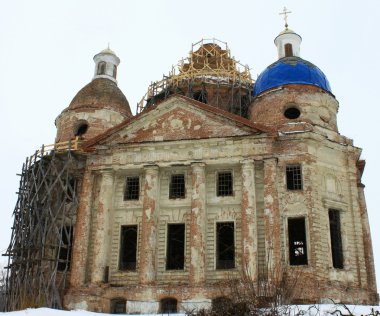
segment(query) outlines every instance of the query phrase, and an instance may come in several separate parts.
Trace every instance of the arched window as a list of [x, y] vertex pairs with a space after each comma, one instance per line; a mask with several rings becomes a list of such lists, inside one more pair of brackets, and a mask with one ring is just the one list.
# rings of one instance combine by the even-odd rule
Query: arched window
[[194, 99], [203, 103], [207, 104], [208, 100], [207, 91], [203, 90], [198, 91], [194, 92], [193, 97]]
[[113, 70], [112, 74], [113, 78], [117, 79], [116, 78], [117, 74], [117, 69], [116, 65], [113, 65]]
[[97, 69], [97, 75], [101, 75], [105, 74], [106, 66], [106, 62], [102, 61], [103, 62], [99, 62]]
[[76, 125], [76, 126], [74, 130], [74, 135], [77, 136], [81, 136], [85, 134], [87, 132], [88, 128], [88, 123], [84, 120], [80, 120]]
[[293, 56], [293, 53], [292, 44], [288, 43], [286, 44], [285, 45], [285, 57], [289, 57]]
[[177, 313], [177, 300], [174, 298], [165, 298], [160, 300], [160, 312], [163, 313]]

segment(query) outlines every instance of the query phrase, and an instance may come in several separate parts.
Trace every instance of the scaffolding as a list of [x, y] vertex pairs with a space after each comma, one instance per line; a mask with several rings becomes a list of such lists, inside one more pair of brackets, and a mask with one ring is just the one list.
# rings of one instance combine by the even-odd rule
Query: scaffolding
[[10, 244], [5, 254], [8, 258], [5, 295], [6, 310], [10, 311], [22, 309], [29, 307], [46, 307], [62, 309], [63, 296], [67, 288], [70, 271], [71, 248], [78, 204], [77, 188], [81, 182], [83, 172], [84, 158], [78, 151], [79, 145], [79, 139], [68, 142], [44, 146], [27, 159], [22, 168], [17, 202], [13, 213], [14, 219]]
[[217, 107], [242, 116], [246, 118], [248, 107], [251, 101], [251, 93], [254, 83], [251, 77], [249, 67], [232, 58], [227, 43], [214, 39], [203, 39], [193, 45], [188, 58], [182, 60], [175, 66], [173, 66], [168, 76], [164, 76], [162, 80], [151, 83], [146, 94], [137, 105], [137, 113], [142, 112], [146, 108], [161, 102], [173, 94], [180, 94], [188, 97]]

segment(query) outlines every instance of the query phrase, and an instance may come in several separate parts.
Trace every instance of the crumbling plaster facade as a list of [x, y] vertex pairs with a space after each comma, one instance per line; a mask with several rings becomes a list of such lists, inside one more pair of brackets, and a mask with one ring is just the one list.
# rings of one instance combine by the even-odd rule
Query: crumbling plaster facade
[[[215, 42], [201, 45], [191, 56], [178, 76], [169, 79], [179, 84], [151, 95], [140, 113], [132, 115], [127, 99], [117, 86], [116, 75], [119, 58], [108, 48], [95, 56], [95, 74], [93, 80], [76, 94], [72, 102], [56, 119], [56, 143], [80, 141], [80, 148], [75, 154], [85, 162], [82, 170], [74, 175], [79, 203], [75, 218], [73, 245], [67, 245], [71, 252], [69, 280], [64, 295], [63, 306], [68, 309], [82, 309], [98, 312], [114, 312], [112, 305], [115, 301], [121, 302], [121, 311], [128, 313], [155, 313], [163, 311], [162, 300], [169, 298], [176, 302], [175, 311], [212, 306], [212, 301], [232, 291], [224, 284], [233, 279], [247, 278], [253, 283], [294, 276], [298, 279], [293, 298], [294, 302], [315, 303], [333, 301], [347, 303], [377, 304], [379, 299], [377, 292], [370, 231], [361, 177], [366, 163], [360, 159], [361, 149], [354, 146], [352, 140], [339, 134], [336, 117], [339, 105], [323, 73], [315, 66], [299, 57], [301, 37], [286, 27], [276, 39], [279, 60], [267, 68], [254, 84], [247, 66], [243, 73], [232, 67], [237, 65], [228, 50], [221, 49]], [[184, 263], [169, 268], [170, 229], [175, 224], [182, 233], [179, 257]], [[221, 262], [220, 228], [223, 224], [233, 232], [226, 241], [226, 262]], [[173, 175], [180, 175], [181, 182], [176, 196], [171, 194]], [[130, 191], [132, 198], [126, 198], [129, 177], [137, 187]], [[292, 239], [294, 219], [303, 224], [295, 228], [299, 239]], [[132, 243], [132, 252], [125, 254], [124, 238]], [[219, 184], [221, 174], [226, 175], [227, 189]], [[127, 269], [123, 265], [125, 255], [130, 261]], [[132, 235], [124, 235], [124, 229], [132, 228]], [[295, 180], [289, 176], [289, 167], [294, 172]], [[332, 215], [338, 216], [338, 224], [332, 220]]]
[[[89, 150], [77, 220], [71, 276], [71, 287], [65, 298], [66, 307], [72, 309], [86, 305], [88, 310], [108, 312], [111, 298], [124, 298], [127, 303], [127, 313], [158, 312], [160, 298], [175, 297], [184, 309], [189, 305], [209, 305], [212, 299], [221, 295], [216, 282], [239, 277], [245, 268], [255, 282], [261, 271], [267, 263], [273, 268], [281, 266], [296, 270], [305, 280], [298, 298], [307, 301], [319, 302], [330, 298], [344, 302], [375, 303], [377, 299], [368, 223], [357, 166], [360, 150], [352, 145], [352, 141], [334, 132], [322, 133], [321, 128], [306, 122], [298, 122], [296, 131], [276, 132], [269, 130], [264, 132], [254, 128], [252, 123], [235, 117], [223, 115], [198, 102], [179, 96], [175, 96], [106, 136], [88, 145]], [[218, 270], [215, 263], [215, 224], [230, 220], [235, 226], [236, 269]], [[287, 217], [301, 217], [306, 219], [308, 266], [291, 267], [288, 260]], [[186, 228], [185, 241], [185, 264], [183, 270], [174, 271], [165, 269], [166, 251], [166, 229], [168, 223], [184, 223]], [[138, 225], [138, 244], [137, 267], [135, 271], [120, 271], [118, 266], [120, 249], [120, 227], [133, 224]], [[345, 269], [334, 269], [331, 264], [328, 208], [340, 209]], [[285, 166], [293, 163], [302, 164], [304, 188], [299, 191], [286, 190]], [[216, 173], [220, 170], [231, 170], [233, 175], [233, 196], [216, 197]], [[169, 200], [169, 184], [170, 174], [184, 172], [186, 192], [184, 199]], [[135, 175], [141, 178], [140, 197], [138, 201], [123, 201], [125, 178], [129, 175]], [[105, 268], [110, 272], [105, 282]], [[321, 101], [318, 95], [315, 102]]]

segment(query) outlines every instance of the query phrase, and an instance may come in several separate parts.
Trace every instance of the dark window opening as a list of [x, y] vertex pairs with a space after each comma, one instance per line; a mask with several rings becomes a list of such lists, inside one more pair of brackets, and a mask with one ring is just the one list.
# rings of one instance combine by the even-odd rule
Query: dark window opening
[[197, 91], [193, 93], [193, 99], [194, 99], [203, 103], [207, 104], [208, 102], [208, 98], [207, 91], [203, 90], [199, 90], [201, 91]]
[[121, 229], [120, 254], [119, 257], [119, 270], [136, 270], [137, 245], [137, 225], [130, 225], [128, 226], [122, 226]]
[[235, 253], [234, 230], [234, 222], [223, 222], [221, 223], [217, 223], [216, 229], [217, 231], [217, 236], [216, 259], [216, 269], [230, 269], [235, 268]]
[[166, 269], [169, 270], [180, 270], [184, 269], [184, 262], [185, 240], [185, 224], [168, 224], [167, 240]]
[[293, 55], [293, 51], [292, 44], [288, 43], [286, 44], [285, 45], [285, 57], [292, 57]]
[[139, 176], [135, 176], [133, 177], [127, 177], [126, 180], [126, 184], [124, 194], [124, 200], [139, 200], [140, 186]]
[[290, 265], [308, 265], [307, 254], [306, 234], [305, 225], [305, 218], [288, 218], [288, 228], [289, 250], [289, 261]]
[[160, 312], [163, 313], [177, 313], [177, 300], [173, 298], [164, 298], [166, 299], [161, 299], [160, 304]]
[[117, 66], [115, 65], [113, 65], [113, 69], [112, 74], [113, 78], [115, 78], [116, 80], [117, 72]]
[[77, 136], [81, 136], [85, 134], [87, 132], [88, 128], [88, 124], [86, 123], [80, 123], [82, 124], [78, 125], [75, 131], [74, 135]]
[[287, 166], [286, 167], [286, 173], [287, 189], [290, 190], [302, 190], [302, 177], [301, 166], [299, 165], [289, 165]]
[[217, 184], [217, 196], [232, 196], [233, 194], [233, 183], [232, 172], [220, 172], [218, 173]]
[[126, 314], [126, 300], [124, 299], [112, 299], [111, 302], [111, 306], [110, 310], [111, 314]]
[[296, 108], [293, 107], [286, 109], [284, 113], [284, 116], [289, 119], [295, 119], [299, 117], [300, 115], [300, 111]]
[[340, 214], [341, 213], [337, 210], [330, 209], [329, 212], [330, 233], [331, 241], [331, 249], [332, 255], [333, 267], [339, 269], [343, 269], [343, 253], [341, 233]]
[[184, 174], [176, 174], [171, 176], [171, 179], [169, 193], [169, 199], [185, 198], [185, 178]]
[[73, 241], [73, 226], [64, 226], [61, 228], [60, 235], [61, 239], [60, 241], [60, 245], [58, 257], [58, 263], [57, 270], [60, 271], [66, 271], [70, 270], [71, 262], [72, 243]]
[[97, 69], [97, 75], [101, 75], [105, 74], [106, 67], [106, 63], [104, 62], [99, 62]]
[[71, 178], [68, 183], [66, 187], [66, 202], [71, 202], [75, 199], [76, 187], [76, 180], [73, 178]]

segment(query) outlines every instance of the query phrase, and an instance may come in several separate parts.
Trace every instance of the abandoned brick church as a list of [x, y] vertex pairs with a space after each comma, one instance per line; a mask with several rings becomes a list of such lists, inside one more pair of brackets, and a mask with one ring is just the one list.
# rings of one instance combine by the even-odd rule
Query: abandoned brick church
[[249, 69], [233, 59], [226, 43], [215, 40], [203, 40], [193, 45], [188, 58], [184, 59], [163, 80], [152, 83], [133, 116], [127, 99], [118, 87], [116, 78], [119, 58], [108, 48], [95, 55], [95, 74], [91, 82], [79, 91], [70, 104], [56, 119], [57, 135], [53, 148], [44, 147], [28, 159], [23, 168], [11, 242], [7, 252], [9, 257], [7, 303], [9, 310], [28, 306], [28, 296], [34, 295], [40, 304], [51, 307], [117, 313], [148, 313], [184, 311], [189, 308], [209, 307], [215, 299], [221, 298], [223, 281], [245, 277], [257, 284], [261, 280], [297, 275], [300, 279], [296, 286], [300, 289], [293, 301], [309, 303], [333, 300], [340, 302], [378, 304], [370, 231], [361, 177], [366, 163], [360, 159], [361, 149], [354, 146], [352, 140], [339, 134], [337, 124], [338, 103], [323, 72], [313, 64], [300, 57], [301, 37], [287, 27], [274, 39], [279, 58], [252, 81]]

